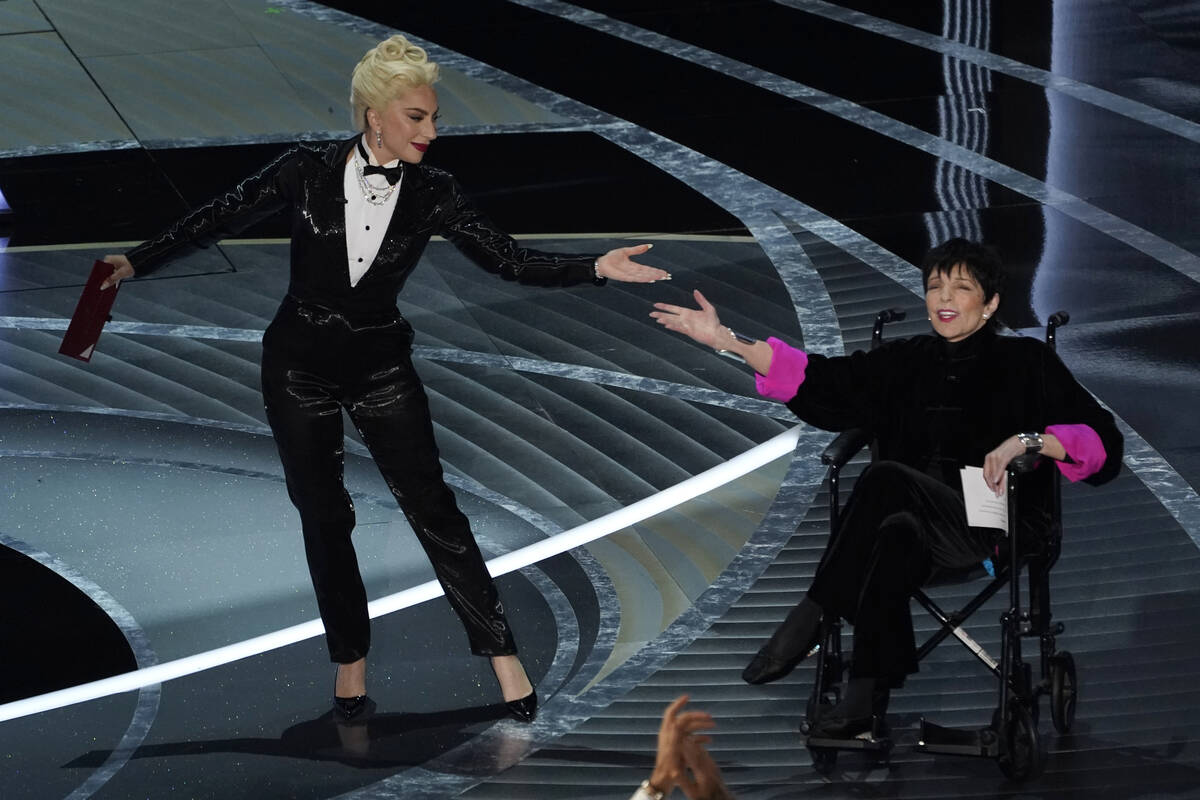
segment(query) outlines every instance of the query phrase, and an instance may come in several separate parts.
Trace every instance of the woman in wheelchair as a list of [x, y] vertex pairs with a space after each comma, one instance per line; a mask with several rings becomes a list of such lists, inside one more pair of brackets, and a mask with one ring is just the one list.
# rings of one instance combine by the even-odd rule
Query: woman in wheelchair
[[[652, 317], [660, 324], [705, 345], [740, 356], [755, 370], [758, 393], [784, 402], [801, 420], [826, 430], [866, 429], [874, 438], [877, 458], [861, 475], [841, 515], [838, 536], [828, 544], [809, 590], [743, 671], [743, 680], [756, 685], [785, 677], [817, 645], [822, 614], [837, 615], [855, 625], [850, 678], [841, 702], [818, 720], [815, 736], [852, 737], [870, 728], [874, 695], [902, 685], [906, 676], [917, 671], [916, 649], [908, 596], [938, 568], [964, 568], [995, 556], [1003, 531], [968, 526], [959, 468], [982, 465], [984, 481], [999, 496], [1005, 491], [1006, 467], [1013, 458], [1035, 452], [1051, 460], [1068, 479], [1100, 484], [1113, 478], [1120, 468], [1123, 441], [1113, 419], [1075, 379], [1050, 348], [1033, 338], [998, 336], [991, 323], [999, 303], [1004, 268], [992, 247], [955, 238], [929, 251], [921, 266], [932, 333], [842, 357], [825, 357], [798, 350], [773, 337], [759, 342], [722, 326], [716, 309], [696, 290], [697, 309], [656, 302]], [[1021, 484], [1020, 541], [1035, 541], [1050, 530], [1050, 472], [1040, 470]]]

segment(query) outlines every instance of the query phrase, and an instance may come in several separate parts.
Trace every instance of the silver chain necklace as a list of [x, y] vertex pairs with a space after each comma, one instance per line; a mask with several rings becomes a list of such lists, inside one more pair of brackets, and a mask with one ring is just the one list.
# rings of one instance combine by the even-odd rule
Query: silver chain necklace
[[394, 192], [398, 190], [403, 183], [404, 171], [401, 172], [400, 180], [386, 189], [378, 189], [370, 184], [367, 180], [364, 171], [365, 163], [357, 151], [354, 156], [355, 170], [359, 186], [365, 201], [373, 205], [381, 206], [387, 203]]

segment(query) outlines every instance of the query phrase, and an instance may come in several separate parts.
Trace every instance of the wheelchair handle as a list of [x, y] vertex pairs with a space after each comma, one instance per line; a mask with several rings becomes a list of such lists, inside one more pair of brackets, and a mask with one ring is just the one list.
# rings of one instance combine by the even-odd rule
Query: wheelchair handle
[[1046, 332], [1046, 342], [1052, 349], [1056, 349], [1056, 328], [1068, 325], [1070, 318], [1070, 314], [1065, 310], [1060, 310], [1051, 315], [1047, 321]]
[[906, 318], [906, 311], [896, 308], [891, 308], [880, 311], [876, 317], [872, 332], [872, 347], [878, 346], [882, 340], [882, 334], [883, 326], [888, 323], [902, 321]]

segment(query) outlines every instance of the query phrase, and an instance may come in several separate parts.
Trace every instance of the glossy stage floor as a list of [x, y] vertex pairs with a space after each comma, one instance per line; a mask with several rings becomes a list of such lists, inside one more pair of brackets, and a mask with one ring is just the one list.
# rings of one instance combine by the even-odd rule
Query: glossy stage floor
[[[719, 722], [712, 749], [738, 798], [1200, 797], [1200, 420], [1195, 413], [1200, 357], [1200, 3], [1181, 0], [657, 2], [444, 0], [429, 4], [284, 0], [4, 0], [0, 8], [0, 486], [0, 794], [5, 798], [626, 798], [650, 771], [661, 709], [683, 691]], [[1054, 572], [1054, 610], [1081, 671], [1077, 725], [1058, 736], [1042, 703], [1043, 775], [1018, 786], [991, 762], [915, 752], [917, 719], [969, 727], [989, 722], [996, 682], [963, 648], [943, 644], [891, 704], [897, 748], [886, 765], [844, 753], [828, 776], [816, 773], [798, 731], [813, 667], [764, 688], [742, 684], [739, 670], [807, 585], [828, 529], [819, 452], [830, 435], [796, 424], [784, 407], [757, 398], [748, 370], [656, 328], [647, 315], [654, 300], [681, 302], [700, 287], [734, 328], [832, 354], [863, 347], [879, 308], [907, 310], [889, 336], [926, 331], [916, 260], [930, 244], [956, 234], [994, 241], [1012, 269], [1000, 316], [1011, 330], [1035, 337], [1054, 310], [1071, 311], [1058, 348], [1081, 381], [1120, 417], [1127, 445], [1121, 477], [1103, 488], [1066, 488], [1064, 557]], [[497, 223], [542, 248], [597, 252], [625, 242], [654, 241], [648, 261], [673, 271], [670, 284], [538, 290], [500, 281], [436, 240], [399, 301], [412, 324], [447, 473], [488, 557], [529, 555], [498, 580], [543, 705], [535, 726], [504, 720], [498, 690], [442, 598], [419, 595], [432, 574], [359, 442], [347, 439], [347, 477], [359, 518], [355, 541], [371, 595], [399, 607], [376, 618], [369, 688], [380, 709], [366, 726], [335, 727], [327, 712], [332, 673], [312, 624], [316, 609], [258, 389], [259, 338], [286, 286], [288, 248], [276, 219], [145, 280], [125, 283], [95, 358], [85, 365], [55, 353], [92, 259], [137, 243], [297, 141], [346, 136], [345, 77], [369, 45], [396, 29], [415, 37], [446, 68], [439, 90], [444, 122], [428, 160], [455, 173]], [[134, 688], [41, 711], [49, 694], [122, 674]], [[636, 503], [658, 506], [585, 544], [560, 537]], [[977, 615], [972, 631], [989, 650], [998, 646], [997, 606]], [[712, 484], [692, 500], [661, 493], [715, 468]], [[767, 454], [749, 467], [723, 465], [761, 444]]]

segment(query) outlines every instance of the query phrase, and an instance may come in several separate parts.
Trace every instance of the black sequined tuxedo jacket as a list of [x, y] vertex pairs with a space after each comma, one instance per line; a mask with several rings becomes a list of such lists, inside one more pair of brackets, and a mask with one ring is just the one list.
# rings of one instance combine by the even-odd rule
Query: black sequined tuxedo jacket
[[345, 223], [344, 167], [358, 137], [334, 145], [298, 145], [224, 195], [217, 198], [127, 254], [138, 276], [149, 274], [171, 260], [235, 234], [280, 211], [288, 208], [291, 232], [291, 274], [288, 293], [300, 301], [319, 304], [343, 313], [389, 311], [432, 234], [441, 234], [483, 267], [524, 283], [559, 286], [594, 281], [594, 255], [548, 253], [519, 247], [511, 237], [494, 227], [466, 198], [457, 182], [449, 173], [426, 165], [405, 164], [396, 207], [377, 258], [355, 287], [349, 286]]
[[262, 378], [265, 407], [283, 465], [290, 497], [300, 513], [306, 553], [332, 661], [348, 664], [366, 656], [370, 643], [367, 601], [350, 535], [355, 523], [354, 509], [343, 483], [343, 408], [352, 420], [428, 557], [451, 605], [464, 625], [472, 652], [493, 657], [517, 652], [497, 591], [464, 517], [444, 481], [425, 392], [411, 361], [412, 330], [396, 309], [396, 299], [431, 236], [439, 233], [487, 269], [522, 283], [562, 286], [594, 280], [594, 255], [554, 254], [523, 248], [488, 222], [466, 199], [449, 173], [423, 165], [405, 164], [395, 208], [378, 255], [355, 287], [349, 283], [345, 221], [344, 169], [356, 139], [332, 145], [294, 147], [256, 174], [127, 254], [138, 276], [150, 273], [165, 263], [235, 233], [272, 214], [286, 210], [292, 227], [289, 292], [263, 338]]

